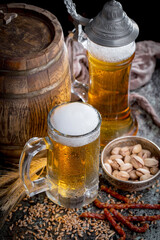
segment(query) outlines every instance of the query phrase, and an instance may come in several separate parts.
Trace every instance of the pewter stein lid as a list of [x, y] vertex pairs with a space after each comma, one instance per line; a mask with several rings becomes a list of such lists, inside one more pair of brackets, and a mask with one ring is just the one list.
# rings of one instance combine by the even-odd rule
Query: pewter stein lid
[[85, 27], [84, 30], [88, 38], [96, 44], [108, 47], [118, 47], [126, 45], [132, 42], [137, 38], [139, 31], [138, 25], [131, 19], [127, 16], [127, 15], [123, 10], [122, 6], [119, 2], [114, 0], [109, 0], [111, 1], [106, 2], [101, 12], [94, 18], [89, 21]]

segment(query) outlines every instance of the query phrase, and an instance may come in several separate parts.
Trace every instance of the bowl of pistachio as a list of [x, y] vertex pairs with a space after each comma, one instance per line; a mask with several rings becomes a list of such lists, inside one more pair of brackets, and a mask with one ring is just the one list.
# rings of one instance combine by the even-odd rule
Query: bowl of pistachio
[[101, 163], [105, 178], [109, 181], [108, 182], [117, 188], [127, 191], [137, 191], [142, 190], [149, 187], [153, 185], [156, 180], [160, 177], [160, 148], [154, 143], [148, 139], [138, 136], [127, 136], [121, 137], [115, 139], [107, 144], [104, 148], [101, 154]]

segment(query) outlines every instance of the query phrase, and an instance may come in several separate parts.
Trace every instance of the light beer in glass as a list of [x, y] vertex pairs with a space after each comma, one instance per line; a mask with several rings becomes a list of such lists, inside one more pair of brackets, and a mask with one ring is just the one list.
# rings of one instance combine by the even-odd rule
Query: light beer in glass
[[[100, 135], [101, 117], [98, 111], [89, 104], [77, 102], [73, 102], [71, 103], [65, 103], [54, 108], [50, 112], [48, 116], [48, 137], [40, 139], [35, 139], [36, 144], [32, 138], [23, 150], [20, 162], [20, 167], [21, 177], [30, 196], [45, 190], [48, 197], [53, 201], [58, 204], [68, 208], [72, 208], [81, 207], [90, 203], [96, 198], [98, 192], [99, 176], [99, 163], [100, 141]], [[44, 181], [42, 185], [40, 184], [32, 189], [33, 183], [29, 183], [26, 175], [28, 170], [25, 170], [27, 159], [29, 154], [33, 155], [38, 151], [43, 149], [47, 149], [47, 173]], [[35, 146], [35, 149], [28, 149], [29, 145]]]
[[126, 134], [129, 135], [135, 135], [137, 131], [137, 124], [132, 115], [130, 110], [129, 103], [129, 79], [131, 64], [135, 54], [135, 42], [125, 46], [112, 48], [100, 46], [88, 40], [88, 51], [89, 69], [90, 79], [88, 97], [88, 103], [94, 106], [100, 113], [102, 117], [101, 134], [101, 145], [103, 146], [111, 140], [115, 138]]

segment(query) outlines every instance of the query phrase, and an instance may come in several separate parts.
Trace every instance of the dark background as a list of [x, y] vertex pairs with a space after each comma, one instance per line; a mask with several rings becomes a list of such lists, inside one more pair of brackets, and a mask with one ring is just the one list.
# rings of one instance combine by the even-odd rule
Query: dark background
[[[140, 31], [139, 35], [136, 41], [151, 40], [155, 41], [160, 42], [160, 12], [159, 1], [155, 0], [150, 1], [140, 0], [118, 0], [122, 5], [124, 10], [131, 19], [132, 19], [139, 25]], [[65, 36], [68, 36], [68, 31], [72, 31], [74, 27], [68, 14], [65, 6], [63, 0], [46, 0], [42, 1], [34, 0], [11, 0], [5, 1], [7, 0], [1, 0], [0, 3], [3, 4], [13, 2], [23, 2], [29, 4], [35, 5], [48, 10], [54, 14], [58, 19], [61, 24]], [[92, 18], [96, 16], [98, 12], [102, 9], [107, 0], [72, 0], [76, 5], [77, 9], [77, 13], [78, 13], [89, 18]]]

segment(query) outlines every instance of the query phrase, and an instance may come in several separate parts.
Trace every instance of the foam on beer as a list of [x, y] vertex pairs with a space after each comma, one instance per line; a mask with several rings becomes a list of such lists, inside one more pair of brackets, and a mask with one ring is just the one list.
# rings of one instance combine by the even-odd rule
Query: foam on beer
[[[65, 145], [74, 146], [82, 146], [87, 144], [97, 138], [99, 133], [95, 133], [88, 135], [85, 134], [89, 133], [93, 131], [97, 126], [100, 120], [97, 111], [93, 108], [87, 104], [76, 102], [72, 102], [74, 103], [64, 104], [56, 108], [50, 119], [51, 124], [58, 132], [62, 133], [62, 136], [58, 136], [58, 143], [59, 142]], [[65, 135], [74, 136], [72, 137], [64, 138], [63, 134]], [[54, 137], [57, 137], [56, 135], [59, 135], [53, 133]], [[82, 136], [80, 135], [85, 135], [81, 137], [75, 137], [78, 136]]]
[[127, 45], [120, 47], [107, 47], [101, 46], [97, 44], [96, 44], [89, 39], [88, 38], [87, 47], [88, 51], [92, 54], [91, 55], [98, 59], [102, 61], [111, 62], [119, 62], [125, 60], [130, 57], [132, 56], [132, 55], [135, 51], [135, 42], [133, 42]]

